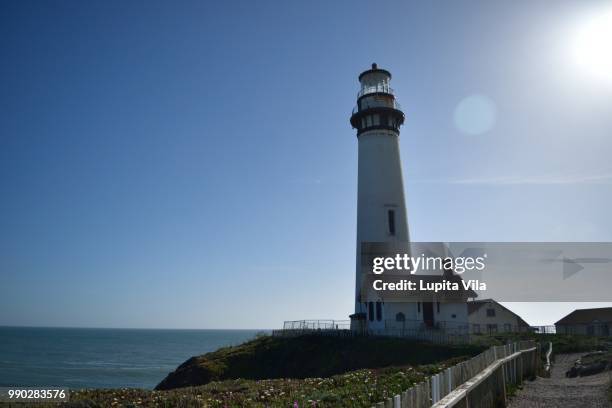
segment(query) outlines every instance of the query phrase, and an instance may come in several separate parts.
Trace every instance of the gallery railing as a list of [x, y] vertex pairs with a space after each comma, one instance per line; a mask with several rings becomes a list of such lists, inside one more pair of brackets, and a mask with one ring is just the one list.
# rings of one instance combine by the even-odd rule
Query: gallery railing
[[381, 84], [377, 85], [364, 87], [358, 92], [357, 96], [358, 98], [364, 95], [370, 94], [373, 93], [381, 93], [394, 94], [394, 90], [388, 85], [384, 85]]
[[354, 106], [352, 113], [353, 115], [359, 111], [361, 111], [372, 108], [381, 108], [379, 107], [391, 108], [401, 110], [401, 105], [396, 101], [392, 99], [387, 98], [383, 100], [367, 100], [369, 101], [364, 100], [360, 101], [358, 105]]

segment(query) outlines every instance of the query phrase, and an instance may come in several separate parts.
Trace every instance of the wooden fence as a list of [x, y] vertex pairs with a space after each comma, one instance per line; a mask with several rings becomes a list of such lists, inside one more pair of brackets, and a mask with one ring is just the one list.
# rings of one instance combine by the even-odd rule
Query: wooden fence
[[423, 408], [434, 407], [438, 408], [455, 407], [467, 408], [472, 407], [489, 407], [504, 406], [506, 401], [506, 391], [508, 387], [520, 384], [524, 378], [535, 376], [541, 366], [540, 351], [540, 346], [532, 341], [523, 341], [503, 346], [495, 346], [469, 360], [448, 368], [423, 382], [383, 402], [376, 404], [374, 408]]

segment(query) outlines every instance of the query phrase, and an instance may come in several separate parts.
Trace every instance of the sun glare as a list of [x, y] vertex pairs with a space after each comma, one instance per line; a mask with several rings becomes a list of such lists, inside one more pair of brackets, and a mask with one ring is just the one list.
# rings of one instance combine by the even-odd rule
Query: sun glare
[[604, 11], [590, 16], [579, 24], [573, 34], [572, 42], [571, 46], [572, 58], [581, 71], [596, 79], [603, 80], [612, 84], [612, 9], [608, 9]]

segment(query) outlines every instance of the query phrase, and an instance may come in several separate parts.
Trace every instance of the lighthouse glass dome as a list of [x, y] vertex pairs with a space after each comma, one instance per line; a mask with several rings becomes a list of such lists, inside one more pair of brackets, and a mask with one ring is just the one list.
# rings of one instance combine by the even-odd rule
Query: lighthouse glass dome
[[399, 104], [397, 102], [393, 90], [390, 86], [391, 75], [389, 71], [383, 69], [379, 69], [376, 64], [372, 64], [372, 68], [362, 73], [359, 77], [361, 86], [357, 96], [357, 104], [352, 112], [351, 121], [352, 126], [358, 130], [357, 134], [359, 135], [369, 130], [388, 130], [399, 132], [399, 127], [404, 123], [404, 115]]

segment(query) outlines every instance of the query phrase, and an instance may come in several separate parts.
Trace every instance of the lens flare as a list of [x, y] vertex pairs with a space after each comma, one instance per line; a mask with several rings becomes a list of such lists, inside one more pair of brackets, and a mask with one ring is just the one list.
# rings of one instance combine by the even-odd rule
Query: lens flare
[[457, 129], [463, 133], [470, 135], [480, 135], [489, 132], [495, 126], [497, 115], [496, 105], [491, 99], [484, 95], [474, 94], [462, 99], [458, 104], [454, 112], [454, 122]]
[[612, 8], [587, 17], [582, 23], [578, 25], [573, 35], [571, 42], [571, 56], [574, 62], [580, 69], [583, 72], [594, 78], [608, 82], [612, 85]]

